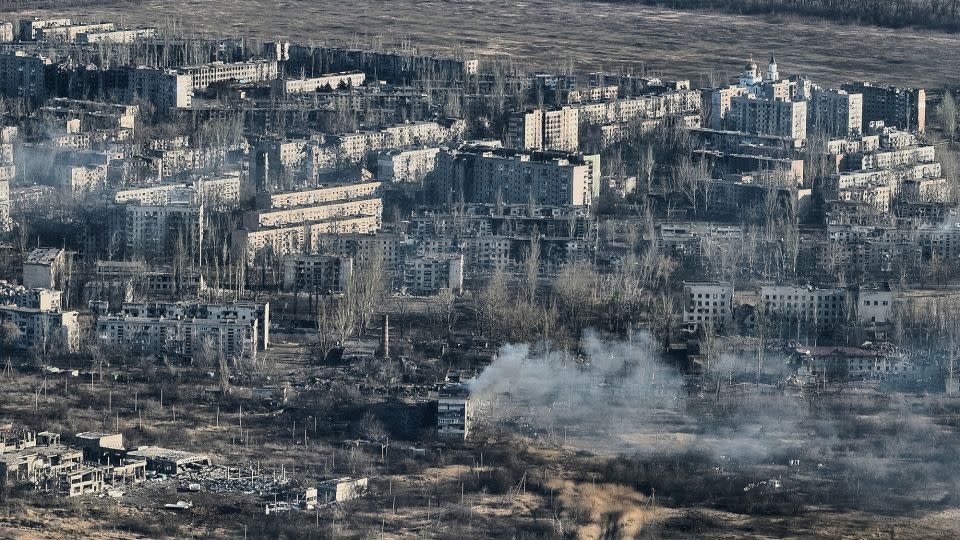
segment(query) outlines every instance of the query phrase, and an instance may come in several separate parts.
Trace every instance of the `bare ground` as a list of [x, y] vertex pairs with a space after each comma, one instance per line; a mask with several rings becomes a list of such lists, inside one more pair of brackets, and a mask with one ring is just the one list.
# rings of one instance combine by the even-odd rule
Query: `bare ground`
[[734, 77], [747, 56], [762, 58], [775, 51], [783, 73], [804, 73], [831, 85], [855, 79], [936, 87], [946, 84], [960, 84], [960, 57], [952, 52], [960, 45], [958, 35], [925, 31], [839, 25], [797, 18], [766, 18], [570, 0], [527, 0], [519, 2], [496, 2], [489, 0], [351, 0], [308, 1], [304, 0], [221, 2], [202, 0], [183, 0], [175, 2], [105, 3], [98, 7], [71, 8], [7, 14], [10, 19], [26, 14], [61, 14], [90, 19], [122, 20], [125, 25], [159, 25], [175, 20], [200, 32], [321, 42], [366, 42], [379, 35], [387, 43], [406, 38], [425, 51], [450, 53], [463, 50], [469, 54], [506, 56], [518, 61], [548, 68], [571, 62], [579, 69], [613, 69], [624, 66], [639, 70], [644, 66], [668, 76], [687, 77], [700, 84], [712, 72]]

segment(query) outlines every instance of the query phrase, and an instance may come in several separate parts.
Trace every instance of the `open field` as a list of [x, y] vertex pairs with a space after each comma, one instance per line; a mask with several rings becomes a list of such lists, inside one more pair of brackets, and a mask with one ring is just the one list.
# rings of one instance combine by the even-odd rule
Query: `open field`
[[199, 32], [311, 41], [364, 42], [379, 34], [387, 43], [406, 38], [425, 51], [507, 56], [519, 62], [547, 67], [573, 62], [578, 69], [614, 69], [624, 66], [639, 70], [643, 66], [669, 76], [690, 77], [696, 85], [712, 73], [734, 77], [747, 56], [765, 57], [773, 50], [784, 73], [805, 73], [825, 83], [835, 84], [856, 78], [935, 87], [945, 84], [960, 84], [960, 58], [951, 52], [960, 47], [960, 36], [934, 32], [827, 24], [800, 18], [777, 18], [681, 11], [634, 5], [623, 5], [595, 2], [532, 0], [517, 2], [496, 2], [488, 0], [398, 0], [383, 2], [370, 0], [309, 2], [302, 0], [223, 2], [184, 0], [176, 2], [104, 3], [100, 6], [6, 14], [10, 18], [28, 14], [58, 14], [84, 18], [119, 20], [126, 25], [162, 25], [173, 20]]

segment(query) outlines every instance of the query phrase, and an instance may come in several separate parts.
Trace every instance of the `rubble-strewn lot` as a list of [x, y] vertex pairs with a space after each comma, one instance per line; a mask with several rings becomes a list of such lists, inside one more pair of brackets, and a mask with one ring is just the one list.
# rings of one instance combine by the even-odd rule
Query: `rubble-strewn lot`
[[[129, 444], [155, 444], [212, 454], [215, 467], [129, 487], [118, 499], [99, 494], [67, 500], [25, 490], [5, 493], [0, 530], [14, 537], [68, 537], [86, 529], [90, 538], [167, 537], [349, 537], [442, 538], [454, 535], [481, 538], [505, 532], [524, 538], [575, 536], [592, 539], [605, 529], [640, 538], [765, 537], [777, 534], [788, 521], [796, 537], [877, 535], [916, 539], [960, 530], [952, 505], [956, 489], [957, 405], [947, 398], [890, 392], [868, 387], [820, 393], [761, 385], [724, 388], [719, 397], [693, 388], [673, 407], [637, 412], [637, 418], [587, 429], [565, 431], [521, 421], [484, 426], [470, 446], [431, 443], [432, 418], [411, 384], [369, 381], [351, 364], [318, 366], [308, 360], [307, 348], [288, 343], [265, 357], [263, 371], [292, 382], [296, 392], [287, 404], [252, 403], [239, 382], [229, 396], [216, 396], [184, 366], [156, 367], [161, 375], [151, 382], [112, 383], [51, 380], [36, 412], [34, 389], [43, 388], [41, 377], [19, 372], [5, 379], [0, 404], [5, 414], [28, 424], [68, 434], [87, 429], [110, 430], [118, 419]], [[265, 515], [264, 508], [278, 490], [344, 474], [373, 478], [367, 496], [344, 504]], [[181, 500], [193, 505], [176, 511], [163, 506]], [[431, 363], [410, 361], [423, 370]], [[243, 405], [243, 437], [238, 422]], [[411, 375], [400, 366], [398, 378]], [[161, 409], [158, 388], [165, 388]]]

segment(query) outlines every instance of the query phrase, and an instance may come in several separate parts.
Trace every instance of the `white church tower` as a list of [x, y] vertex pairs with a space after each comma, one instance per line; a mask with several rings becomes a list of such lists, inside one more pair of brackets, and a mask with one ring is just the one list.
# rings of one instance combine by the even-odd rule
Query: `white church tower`
[[774, 56], [771, 52], [770, 60], [767, 67], [766, 82], [775, 82], [779, 80], [779, 74], [777, 64]]

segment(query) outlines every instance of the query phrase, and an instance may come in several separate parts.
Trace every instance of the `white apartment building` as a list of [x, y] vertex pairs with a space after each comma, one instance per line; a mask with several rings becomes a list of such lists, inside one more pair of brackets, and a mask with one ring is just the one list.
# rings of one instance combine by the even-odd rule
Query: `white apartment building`
[[438, 154], [435, 178], [442, 192], [449, 190], [457, 199], [461, 193], [467, 202], [490, 203], [500, 201], [506, 204], [525, 204], [533, 200], [536, 204], [551, 206], [589, 206], [594, 198], [599, 195], [599, 156], [561, 153], [530, 153], [482, 148], [467, 147], [460, 150], [443, 150]]
[[246, 82], [266, 82], [277, 78], [278, 72], [278, 63], [273, 60], [250, 60], [252, 61], [230, 63], [214, 62], [207, 64], [179, 68], [177, 72], [190, 76], [193, 90], [203, 90], [213, 83], [231, 80], [236, 80]]
[[250, 263], [255, 262], [259, 256], [283, 257], [283, 255], [310, 252], [319, 252], [321, 243], [325, 235], [367, 234], [379, 230], [381, 223], [380, 215], [338, 217], [324, 221], [295, 223], [289, 225], [252, 229], [237, 229], [232, 234], [233, 251]]
[[[10, 179], [5, 178], [0, 178], [0, 232], [8, 232], [12, 229], [13, 223], [11, 216]], [[5, 167], [0, 164], [0, 177], [2, 177]]]
[[673, 115], [694, 114], [700, 115], [701, 109], [701, 97], [697, 91], [679, 90], [644, 96], [572, 105], [577, 111], [579, 124], [606, 124], [627, 123], [647, 119], [658, 119]]
[[441, 149], [435, 147], [410, 150], [396, 150], [380, 154], [378, 161], [378, 169], [377, 178], [384, 182], [400, 182], [419, 183], [436, 168], [436, 158]]
[[266, 210], [277, 209], [290, 209], [298, 207], [340, 201], [371, 197], [377, 195], [383, 185], [379, 181], [339, 184], [312, 189], [271, 193], [258, 193], [256, 197], [256, 204], [258, 209]]
[[64, 190], [76, 196], [94, 192], [102, 189], [106, 186], [107, 178], [107, 165], [90, 166], [76, 165], [68, 165], [61, 168], [58, 180], [59, 186]]
[[21, 285], [12, 284], [5, 281], [0, 281], [0, 305], [13, 305], [21, 307], [37, 309], [41, 311], [60, 311], [62, 308], [62, 292], [57, 290], [42, 288], [37, 288], [29, 289]]
[[476, 404], [470, 397], [469, 388], [462, 384], [446, 384], [437, 393], [437, 433], [440, 438], [463, 440], [470, 436], [473, 418], [475, 412]]
[[92, 30], [81, 32], [76, 35], [76, 42], [84, 44], [101, 43], [120, 43], [125, 44], [132, 43], [140, 39], [156, 36], [156, 29], [148, 27], [147, 28], [129, 29], [120, 29]]
[[463, 288], [464, 268], [464, 258], [462, 254], [454, 254], [450, 253], [412, 257], [407, 259], [404, 277], [404, 286], [411, 294], [425, 296], [434, 295], [446, 289], [458, 294]]
[[935, 161], [936, 157], [935, 147], [931, 145], [924, 145], [862, 153], [844, 155], [844, 168], [850, 170], [883, 169], [905, 166], [917, 163], [927, 163]]
[[367, 153], [395, 149], [444, 144], [461, 139], [465, 131], [465, 123], [461, 120], [454, 120], [448, 127], [435, 122], [415, 122], [391, 126], [378, 131], [364, 131], [342, 134], [333, 137], [333, 150], [337, 158], [346, 163], [357, 163], [363, 160]]
[[319, 253], [334, 254], [344, 257], [352, 257], [356, 268], [368, 264], [374, 257], [382, 256], [386, 273], [393, 276], [401, 276], [404, 270], [404, 265], [407, 252], [412, 245], [412, 241], [403, 234], [387, 232], [369, 233], [328, 234], [317, 237], [314, 252]]
[[240, 171], [236, 171], [199, 179], [194, 181], [193, 185], [199, 196], [199, 202], [206, 209], [217, 211], [224, 211], [238, 208], [241, 200], [242, 179]]
[[126, 94], [126, 101], [131, 102], [137, 99], [142, 99], [152, 104], [158, 111], [165, 113], [172, 108], [186, 108], [191, 106], [193, 93], [192, 77], [188, 74], [179, 73], [173, 70], [144, 67], [135, 67], [128, 70], [128, 84]]
[[69, 18], [41, 19], [37, 18], [28, 19], [24, 18], [19, 20], [19, 38], [23, 41], [35, 41], [38, 37], [38, 33], [44, 28], [56, 26], [66, 26], [71, 24], [72, 20]]
[[198, 260], [203, 236], [203, 218], [204, 210], [202, 206], [192, 204], [188, 201], [182, 202], [178, 201], [163, 205], [150, 205], [128, 204], [125, 208], [125, 238], [128, 249], [143, 256], [158, 257], [170, 257], [174, 255], [173, 249], [178, 245], [182, 245], [190, 259]]
[[732, 130], [769, 135], [773, 135], [789, 137], [796, 139], [805, 139], [807, 132], [807, 103], [803, 101], [787, 101], [761, 98], [751, 94], [731, 98], [731, 106], [727, 116], [727, 124]]
[[285, 290], [325, 294], [342, 292], [351, 278], [353, 271], [353, 258], [348, 256], [320, 254], [290, 254], [283, 257], [283, 285]]
[[106, 22], [100, 23], [75, 23], [46, 25], [39, 28], [34, 29], [35, 40], [42, 41], [78, 42], [78, 37], [82, 34], [103, 31], [110, 31], [115, 29], [114, 23]]
[[22, 349], [34, 349], [44, 352], [59, 350], [66, 352], [76, 352], [79, 345], [79, 337], [78, 314], [74, 311], [46, 311], [36, 308], [31, 308], [12, 305], [0, 305], [0, 321], [5, 323], [9, 322], [16, 326], [18, 331], [14, 337], [13, 343], [14, 347]]
[[208, 346], [230, 358], [256, 359], [257, 351], [269, 348], [269, 304], [238, 303], [226, 304], [207, 304], [150, 302], [146, 303], [124, 303], [119, 313], [98, 315], [96, 323], [97, 337], [101, 343], [111, 347], [129, 347], [138, 352], [157, 355], [178, 355], [193, 357]]
[[566, 106], [553, 109], [530, 109], [512, 115], [508, 124], [505, 143], [505, 147], [521, 150], [554, 150], [568, 152], [576, 152], [579, 148], [579, 121], [578, 110], [572, 107]]
[[113, 194], [112, 201], [117, 204], [137, 204], [145, 206], [162, 206], [174, 203], [183, 202], [203, 206], [208, 209], [221, 210], [229, 210], [237, 207], [240, 201], [241, 179], [239, 171], [218, 176], [198, 179], [190, 183], [170, 183], [116, 190]]
[[862, 130], [863, 98], [862, 94], [851, 93], [841, 90], [814, 88], [810, 97], [808, 107], [808, 124], [807, 131], [823, 134], [829, 136], [843, 136], [860, 134]]
[[718, 330], [728, 328], [733, 318], [733, 300], [734, 288], [732, 283], [702, 282], [684, 282], [683, 294], [684, 302], [683, 323], [700, 326], [705, 325], [711, 325]]
[[355, 71], [353, 72], [348, 72], [325, 74], [313, 78], [293, 79], [277, 79], [274, 83], [274, 88], [282, 95], [286, 95], [302, 93], [311, 93], [323, 89], [328, 86], [332, 89], [336, 89], [344, 85], [352, 87], [364, 85], [366, 75], [362, 72]]
[[764, 312], [767, 316], [796, 319], [807, 323], [823, 326], [849, 321], [854, 321], [860, 324], [884, 324], [890, 321], [892, 311], [893, 295], [888, 285], [883, 284], [845, 289], [821, 289], [805, 286], [765, 285], [761, 287], [760, 296]]
[[56, 248], [35, 248], [27, 257], [23, 264], [23, 286], [29, 289], [39, 288], [44, 289], [53, 289], [57, 286], [66, 258], [66, 254], [64, 250]]
[[351, 199], [345, 197], [334, 201], [300, 205], [287, 208], [281, 208], [251, 211], [244, 214], [243, 224], [246, 228], [251, 229], [267, 228], [326, 221], [334, 219], [362, 216], [374, 216], [379, 219], [382, 214], [383, 205], [381, 197], [376, 196]]

